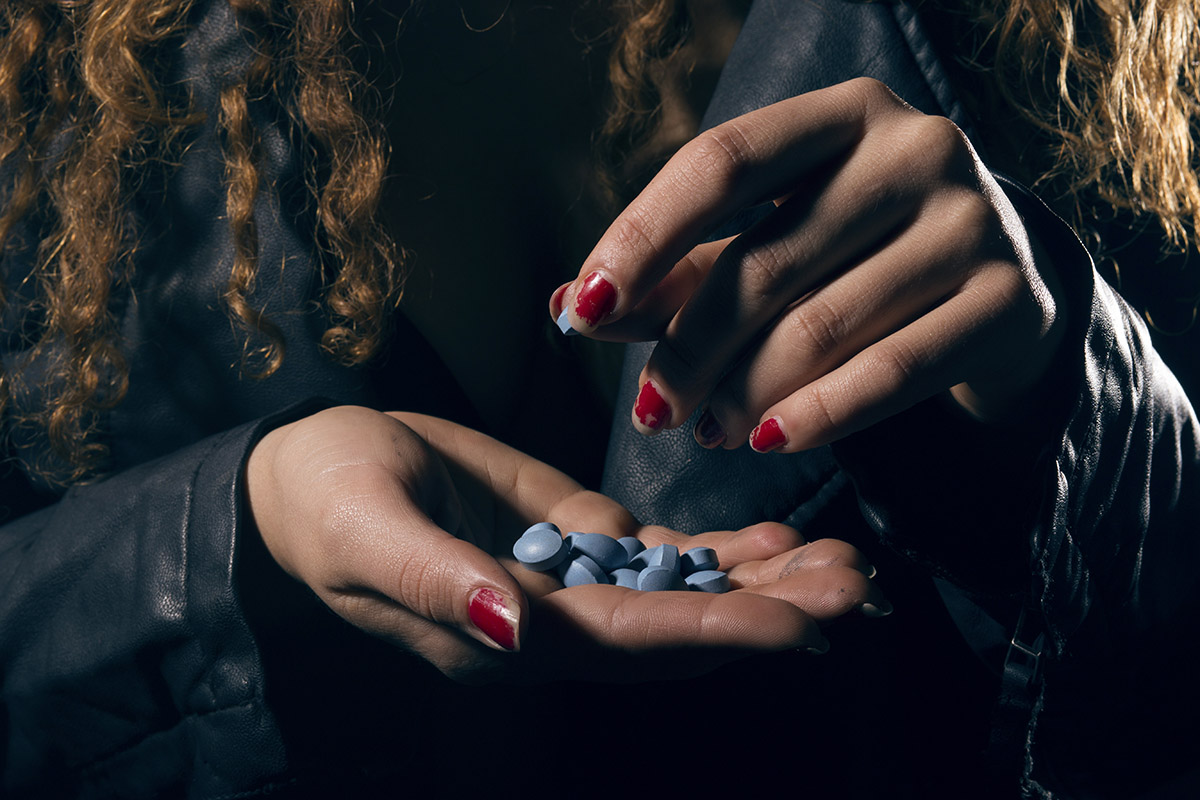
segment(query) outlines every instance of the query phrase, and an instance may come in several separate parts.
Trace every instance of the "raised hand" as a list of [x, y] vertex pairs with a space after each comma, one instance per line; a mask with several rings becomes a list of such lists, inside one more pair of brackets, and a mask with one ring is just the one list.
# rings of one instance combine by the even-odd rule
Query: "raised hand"
[[[599, 339], [659, 341], [642, 375], [632, 423], [646, 434], [681, 425], [702, 403], [708, 406], [694, 430], [700, 444], [791, 452], [831, 442], [942, 392], [982, 419], [1003, 418], [1036, 390], [1061, 338], [1064, 318], [1056, 279], [1012, 206], [960, 131], [949, 120], [917, 113], [876, 80], [859, 79], [762, 108], [705, 132], [681, 150], [609, 228], [572, 282], [553, 293], [551, 315], [566, 307], [572, 327]], [[774, 209], [740, 236], [705, 243], [706, 234], [742, 209], [774, 201]]]

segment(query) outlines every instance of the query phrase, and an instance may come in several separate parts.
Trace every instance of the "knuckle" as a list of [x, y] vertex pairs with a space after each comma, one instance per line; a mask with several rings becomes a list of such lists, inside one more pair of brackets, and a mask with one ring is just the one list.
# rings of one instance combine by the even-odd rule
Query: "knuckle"
[[836, 354], [846, 337], [846, 324], [842, 316], [818, 295], [812, 297], [800, 304], [785, 320], [788, 327], [787, 338], [795, 350], [797, 357], [812, 365], [824, 363]]
[[799, 410], [806, 429], [818, 440], [825, 441], [832, 439], [839, 429], [838, 416], [834, 411], [840, 404], [836, 396], [836, 390], [832, 390], [825, 384], [812, 384], [799, 397], [800, 406]]
[[890, 106], [904, 105], [898, 96], [883, 82], [875, 78], [867, 76], [860, 76], [847, 81], [844, 85], [845, 89], [853, 96], [860, 98], [867, 107]]
[[1004, 244], [1005, 249], [1011, 249], [999, 234], [998, 215], [990, 200], [979, 192], [965, 188], [947, 194], [939, 205], [938, 214], [946, 230], [953, 231], [963, 246], [973, 249], [985, 248], [989, 242], [996, 244]]
[[866, 361], [865, 367], [871, 376], [872, 382], [887, 389], [888, 394], [895, 394], [910, 383], [913, 377], [921, 369], [922, 359], [919, 353], [909, 344], [899, 337], [892, 337], [878, 343], [863, 354]]
[[716, 191], [719, 196], [732, 193], [742, 182], [743, 177], [755, 158], [755, 152], [749, 138], [736, 121], [723, 124], [701, 134], [692, 143], [689, 149], [687, 162], [695, 174], [695, 179], [710, 187], [710, 191]]
[[783, 553], [807, 545], [804, 539], [797, 529], [782, 523], [772, 522], [763, 522], [752, 526], [757, 544], [767, 552], [778, 552]]
[[738, 253], [736, 257], [739, 272], [752, 296], [762, 299], [772, 298], [787, 290], [794, 281], [794, 272], [793, 267], [797, 260], [795, 256], [782, 240], [749, 248]]
[[947, 118], [914, 112], [903, 119], [902, 123], [888, 133], [891, 152], [889, 157], [895, 168], [912, 175], [940, 177], [944, 178], [954, 176], [964, 180], [970, 175], [970, 183], [974, 183], [972, 152], [965, 136], [955, 123]]
[[953, 153], [960, 153], [965, 150], [966, 140], [965, 136], [959, 127], [949, 119], [943, 116], [918, 114], [911, 123], [917, 140], [930, 150], [940, 154]]
[[1010, 335], [1035, 334], [1042, 330], [1055, 313], [1053, 299], [1040, 299], [1021, 271], [1009, 264], [995, 263], [980, 272], [976, 279], [965, 283], [963, 290], [973, 296], [977, 316], [982, 322], [990, 319], [1007, 324]]
[[406, 608], [427, 620], [440, 621], [438, 610], [447, 606], [444, 602], [447, 589], [444, 570], [438, 567], [434, 560], [430, 560], [416, 558], [406, 560], [396, 566], [394, 583], [401, 601]]
[[614, 221], [610, 230], [618, 249], [627, 252], [635, 253], [644, 258], [655, 259], [662, 250], [656, 234], [657, 225], [643, 206], [635, 204], [631, 206]]

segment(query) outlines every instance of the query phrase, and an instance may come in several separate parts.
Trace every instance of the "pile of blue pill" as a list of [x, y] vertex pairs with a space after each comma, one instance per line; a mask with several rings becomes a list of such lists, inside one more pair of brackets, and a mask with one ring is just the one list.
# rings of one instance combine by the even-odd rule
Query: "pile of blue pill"
[[566, 587], [590, 584], [611, 584], [644, 591], [669, 590], [691, 590], [720, 593], [730, 590], [728, 575], [717, 569], [719, 563], [715, 551], [707, 547], [696, 547], [680, 553], [677, 546], [666, 544], [647, 549], [641, 541], [633, 537], [614, 538], [596, 533], [569, 532], [564, 538], [559, 528], [552, 523], [542, 522], [530, 526], [513, 546], [513, 556], [527, 569], [544, 572], [554, 571]]

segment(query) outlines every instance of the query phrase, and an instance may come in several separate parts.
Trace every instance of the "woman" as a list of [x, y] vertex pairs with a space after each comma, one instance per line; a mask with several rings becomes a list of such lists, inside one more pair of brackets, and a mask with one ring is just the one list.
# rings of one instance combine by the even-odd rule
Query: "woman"
[[[493, 27], [459, 9], [370, 7], [357, 28], [381, 41], [350, 48], [349, 5], [218, 1], [166, 3], [7, 3], [3, 13], [5, 408], [9, 468], [4, 475], [5, 795], [211, 796], [279, 789], [355, 792], [381, 762], [413, 782], [448, 780], [424, 754], [448, 740], [455, 718], [481, 724], [483, 699], [443, 680], [587, 678], [617, 681], [695, 674], [750, 652], [827, 649], [819, 624], [860, 608], [887, 608], [857, 550], [833, 541], [806, 547], [795, 531], [772, 523], [709, 536], [740, 589], [727, 595], [562, 591], [553, 580], [496, 562], [530, 521], [673, 542], [679, 534], [643, 525], [559, 471], [462, 426], [466, 422], [595, 477], [602, 447], [577, 423], [574, 454], [546, 426], [584, 419], [579, 404], [526, 405], [530, 391], [589, 380], [548, 338], [539, 296], [558, 264], [553, 231], [581, 182], [562, 178], [578, 163], [593, 121], [587, 104], [568, 112], [591, 88], [582, 44], [594, 10], [509, 9]], [[397, 153], [385, 193], [384, 122]], [[361, 71], [394, 99], [374, 105]], [[409, 262], [408, 292], [399, 313], [401, 261]]]
[[[583, 666], [608, 676], [674, 674], [713, 662], [677, 649], [707, 645], [714, 661], [734, 651], [808, 645], [823, 650], [812, 624], [864, 605], [887, 607], [863, 576], [865, 562], [853, 550], [826, 543], [833, 550], [814, 558], [791, 530], [762, 526], [734, 536], [713, 535], [731, 564], [745, 559], [751, 589], [716, 607], [687, 600], [664, 623], [661, 601], [615, 599], [611, 592], [551, 592], [535, 608], [533, 599], [546, 590], [518, 572], [520, 583], [486, 556], [495, 525], [472, 516], [497, 514], [511, 525], [541, 514], [565, 521], [612, 520], [623, 531], [635, 525], [618, 509], [545, 468], [444, 421], [405, 414], [399, 426], [391, 416], [340, 407], [310, 414], [306, 408], [278, 409], [313, 393], [379, 406], [396, 395], [402, 373], [453, 376], [436, 382], [428, 404], [407, 394], [405, 407], [495, 426], [530, 408], [529, 420], [552, 429], [576, 432], [587, 415], [572, 405], [560, 425], [544, 425], [557, 402], [521, 405], [549, 382], [542, 378], [545, 362], [495, 374], [497, 360], [469, 357], [481, 349], [527, 353], [495, 324], [498, 311], [527, 296], [515, 272], [479, 267], [498, 253], [510, 256], [506, 229], [473, 227], [469, 247], [440, 260], [437, 274], [463, 275], [450, 287], [412, 284], [396, 333], [371, 327], [394, 297], [387, 242], [375, 223], [370, 182], [355, 178], [379, 166], [371, 131], [338, 103], [348, 92], [329, 40], [313, 33], [338, 30], [321, 5], [238, 4], [243, 35], [220, 3], [170, 10], [183, 17], [156, 10], [139, 24], [98, 4], [81, 28], [114, 36], [68, 36], [60, 27], [53, 54], [78, 44], [102, 54], [116, 51], [105, 64], [122, 70], [128, 93], [95, 101], [96, 118], [131, 107], [135, 122], [165, 125], [164, 147], [150, 163], [169, 161], [163, 153], [178, 157], [168, 179], [149, 170], [150, 201], [124, 206], [150, 223], [171, 220], [158, 236], [94, 236], [108, 251], [64, 225], [57, 237], [17, 236], [9, 241], [47, 242], [58, 266], [23, 281], [23, 274], [5, 283], [32, 293], [16, 306], [24, 328], [5, 326], [36, 358], [6, 360], [14, 446], [31, 454], [47, 441], [66, 444], [68, 465], [83, 466], [97, 436], [84, 436], [89, 411], [129, 378], [122, 414], [109, 414], [103, 432], [110, 445], [109, 465], [142, 463], [149, 455], [171, 455], [71, 493], [65, 501], [21, 518], [6, 530], [6, 552], [20, 552], [10, 639], [22, 642], [7, 673], [12, 784], [18, 788], [48, 772], [54, 760], [68, 760], [68, 778], [119, 792], [189, 780], [196, 794], [259, 788], [283, 774], [299, 753], [319, 753], [288, 680], [263, 681], [282, 652], [305, 660], [299, 682], [313, 675], [338, 675], [340, 667], [310, 662], [352, 653], [379, 656], [344, 629], [323, 633], [319, 648], [297, 646], [287, 626], [306, 594], [271, 571], [275, 561], [358, 627], [399, 642], [444, 671], [465, 678], [491, 677], [496, 671], [537, 676]], [[675, 318], [645, 378], [636, 382], [638, 423], [648, 430], [678, 425], [724, 375], [697, 435], [706, 444], [737, 444], [770, 407], [757, 448], [797, 450], [867, 427], [867, 437], [846, 439], [842, 472], [858, 482], [862, 500], [886, 541], [991, 598], [1020, 595], [1030, 573], [1019, 527], [1025, 508], [988, 522], [1009, 537], [963, 542], [943, 535], [964, 517], [949, 507], [924, 540], [910, 536], [930, 516], [920, 493], [896, 498], [891, 482], [871, 477], [904, 475], [890, 456], [914, 452], [916, 443], [971, 464], [961, 451], [930, 445], [930, 424], [903, 411], [923, 396], [949, 394], [965, 410], [995, 422], [1020, 402], [1047, 396], [1044, 383], [1073, 334], [1080, 292], [1058, 272], [1068, 255], [1044, 234], [1052, 229], [1017, 219], [984, 168], [951, 127], [905, 110], [876, 84], [858, 83], [803, 98], [785, 114], [746, 117], [743, 141], [725, 129], [682, 152], [585, 259], [578, 287], [554, 293], [552, 313], [566, 305], [575, 326], [625, 338], [657, 333]], [[810, 432], [803, 427], [811, 417], [773, 406], [812, 383], [820, 366], [791, 371], [772, 365], [780, 351], [775, 335], [757, 331], [796, 314], [794, 301], [837, 283], [833, 275], [862, 276], [866, 287], [881, 284], [857, 265], [862, 247], [886, 253], [888, 242], [913, 242], [908, 277], [873, 295], [868, 291], [866, 307], [885, 309], [891, 296], [922, 298], [898, 317], [922, 317], [932, 295], [942, 297], [949, 281], [969, 306], [963, 313], [948, 315], [964, 326], [919, 339], [935, 344], [924, 378], [853, 385], [869, 391], [819, 392], [841, 398], [849, 410]], [[667, 281], [658, 281], [699, 234], [743, 204], [778, 199], [780, 212], [747, 237], [695, 250]], [[884, 131], [873, 142], [907, 141], [911, 164], [933, 157], [928, 171], [887, 171], [892, 180], [874, 181], [874, 171], [837, 180], [855, 161], [861, 131]], [[731, 305], [743, 274], [761, 258], [756, 243], [808, 241], [809, 251], [829, 254], [814, 281], [809, 258], [774, 259], [774, 282], [759, 285], [761, 301]], [[1009, 498], [1037, 442], [987, 451], [1001, 464], [969, 482]], [[336, 355], [359, 361], [389, 337], [393, 354], [374, 373], [330, 368], [298, 344], [324, 328], [324, 342]], [[140, 717], [128, 714], [88, 715], [89, 735], [72, 752], [62, 749], [80, 708], [103, 708], [100, 697], [117, 685], [125, 707], [169, 709]], [[60, 119], [40, 126], [14, 112], [9, 142], [25, 142], [52, 165]], [[155, 62], [124, 57], [129, 30], [162, 31], [157, 53], [180, 53], [184, 64], [163, 56], [157, 73], [129, 67]], [[114, 174], [86, 161], [75, 182], [54, 182], [58, 209], [77, 197], [85, 208], [106, 208], [82, 190]], [[110, 125], [107, 151], [136, 162], [146, 146], [144, 128]], [[505, 62], [431, 55], [437, 74], [462, 81]], [[333, 325], [304, 305], [308, 284], [287, 277], [327, 274], [324, 296]], [[37, 14], [28, 15], [6, 64], [27, 64], [43, 43], [31, 37]], [[956, 233], [931, 247], [928, 237], [899, 235], [952, 209], [961, 224], [925, 230]], [[56, 381], [33, 381], [31, 372], [66, 344], [75, 357]], [[122, 609], [133, 630], [100, 636], [95, 618], [80, 609]], [[180, 264], [173, 270], [116, 272], [131, 288], [111, 301], [112, 263]], [[248, 336], [214, 337], [223, 313], [208, 287], [224, 286], [224, 304]], [[81, 335], [104, 323], [97, 309], [117, 302], [121, 319], [121, 348], [112, 335]], [[100, 655], [111, 671], [92, 669], [89, 659], [52, 657], [63, 652], [64, 625], [77, 633], [68, 651]], [[253, 731], [259, 751], [247, 760], [244, 737], [219, 738], [221, 727]], [[827, 463], [795, 467], [789, 462], [788, 486], [798, 471], [830, 484]], [[226, 366], [271, 373], [260, 385], [242, 385]], [[8, 83], [10, 109], [25, 98], [11, 88], [40, 88], [25, 72]], [[75, 260], [107, 266], [92, 283], [76, 279]], [[30, 191], [6, 221], [37, 221]], [[147, 73], [195, 77], [163, 81], [164, 92], [141, 92]], [[468, 642], [460, 630], [487, 646], [522, 645], [521, 661]], [[446, 323], [485, 323], [473, 337], [448, 336]], [[193, 129], [185, 113], [198, 106], [220, 125]], [[190, 340], [189, 327], [206, 333], [188, 349], [164, 346], [164, 335]], [[812, 351], [822, 363], [849, 361], [833, 344]], [[30, 388], [62, 386], [56, 403], [30, 397]], [[204, 252], [205, 245], [228, 237], [231, 260]], [[314, 240], [338, 267], [324, 270], [312, 261]], [[434, 197], [472, 195], [439, 178]], [[870, 238], [842, 236], [846, 218], [857, 219]], [[401, 155], [428, 152], [391, 130]], [[46, 531], [105, 530], [101, 538], [52, 536]], [[803, 190], [815, 173], [834, 191], [814, 195]], [[249, 204], [263, 187], [279, 191], [280, 202]], [[108, 234], [130, 220], [92, 220], [93, 229]], [[670, 364], [671, 343], [701, 357]], [[265, 552], [244, 534], [251, 517], [265, 542]], [[299, 201], [306, 179], [319, 187], [310, 207]], [[754, 156], [721, 160], [739, 140]], [[154, 375], [173, 374], [162, 391], [145, 391]], [[962, 427], [989, 446], [992, 427]], [[185, 531], [188, 537], [144, 537], [145, 530]], [[63, 309], [92, 309], [82, 320], [62, 319]], [[238, 466], [248, 453], [243, 510]], [[228, 190], [213, 192], [212, 174], [224, 172]], [[281, 280], [269, 279], [262, 264], [283, 265]], [[655, 655], [627, 660], [634, 642]], [[410, 320], [433, 348], [405, 333]], [[677, 485], [683, 474], [666, 469], [665, 486]], [[42, 719], [63, 721], [49, 731], [35, 731]], [[517, 445], [537, 426], [510, 432]], [[400, 92], [414, 83], [407, 61]], [[42, 327], [30, 321], [30, 310], [46, 314]], [[126, 373], [115, 354], [133, 353]], [[739, 168], [715, 174], [693, 165]], [[870, 127], [845, 108], [863, 108]], [[627, 620], [627, 627], [597, 625], [602, 620]], [[422, 679], [417, 665], [401, 685]], [[652, 496], [653, 480], [633, 484]], [[894, 177], [922, 176], [899, 188]], [[59, 85], [46, 70], [47, 94]], [[854, 285], [843, 292], [861, 297], [866, 289]], [[132, 574], [160, 579], [130, 584]], [[337, 753], [365, 746], [360, 737]], [[882, 312], [865, 316], [897, 325]], [[295, 98], [281, 110], [273, 97]], [[931, 264], [921, 251], [943, 252]], [[31, 606], [45, 615], [34, 626]]]
[[[871, 533], [933, 573], [962, 630], [999, 678], [990, 757], [1020, 775], [1027, 793], [1130, 797], [1178, 779], [1162, 796], [1187, 794], [1196, 733], [1173, 709], [1196, 706], [1187, 648], [1196, 608], [1183, 565], [1195, 557], [1197, 427], [1190, 397], [1196, 392], [1194, 226], [1200, 211], [1195, 146], [1197, 17], [1196, 3], [1090, 4], [926, 3], [919, 17], [903, 4], [759, 3], [752, 9], [708, 114], [710, 129], [679, 153], [610, 227], [573, 282], [552, 297], [551, 315], [566, 307], [572, 324], [602, 338], [662, 338], [630, 355], [621, 396], [641, 433], [678, 430], [661, 441], [618, 432], [611, 448], [605, 490], [639, 514], [686, 529], [759, 513], [813, 530], [845, 523], [843, 495], [860, 505]], [[1013, 180], [991, 175], [986, 165], [1037, 186], [1094, 246], [1136, 312], [1096, 273], [1074, 234]], [[767, 205], [746, 221], [702, 244], [701, 233], [755, 203]], [[733, 485], [741, 489], [737, 502], [720, 507], [703, 498]], [[788, 454], [767, 459], [735, 450], [748, 441], [752, 450]]]

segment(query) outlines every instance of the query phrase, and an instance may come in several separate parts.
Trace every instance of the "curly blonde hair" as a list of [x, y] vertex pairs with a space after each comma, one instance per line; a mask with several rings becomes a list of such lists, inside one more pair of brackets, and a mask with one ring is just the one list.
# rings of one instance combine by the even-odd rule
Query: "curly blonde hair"
[[[1193, 245], [1200, 217], [1200, 158], [1195, 147], [1200, 129], [1200, 0], [928, 0], [924, 3], [958, 19], [958, 35], [969, 44], [958, 59], [980, 78], [983, 86], [974, 102], [991, 103], [981, 113], [1016, 114], [1027, 126], [1008, 126], [1009, 144], [1028, 164], [1028, 179], [1082, 229], [1092, 220], [1112, 217], [1115, 212], [1158, 221], [1170, 246], [1182, 249]], [[1038, 134], [1032, 139], [1024, 136], [1030, 128]]]
[[[0, 186], [0, 245], [9, 250], [27, 245], [12, 234], [19, 222], [34, 217], [39, 235], [32, 274], [19, 287], [4, 287], [0, 302], [21, 304], [26, 338], [22, 364], [49, 364], [49, 373], [37, 377], [52, 392], [42, 408], [16, 418], [9, 405], [21, 368], [0, 373], [0, 406], [10, 427], [21, 425], [43, 429], [54, 452], [71, 466], [72, 481], [92, 471], [106, 452], [94, 436], [98, 412], [121, 401], [128, 377], [110, 311], [115, 291], [128, 281], [139, 239], [129, 202], [145, 184], [166, 176], [180, 157], [188, 132], [205, 121], [181, 86], [164, 84], [167, 67], [186, 30], [193, 0], [7, 0], [0, 9], [0, 165], [9, 185]], [[382, 130], [364, 105], [374, 96], [349, 58], [353, 42], [349, 4], [317, 0], [229, 0], [257, 55], [243, 76], [221, 89], [216, 123], [225, 149], [225, 205], [234, 243], [234, 265], [222, 295], [230, 317], [247, 335], [243, 367], [250, 375], [267, 376], [279, 368], [285, 350], [279, 329], [248, 301], [258, 270], [254, 210], [260, 183], [259, 143], [248, 109], [254, 97], [276, 95], [293, 118], [306, 160], [306, 180], [315, 205], [315, 238], [326, 260], [323, 300], [330, 320], [321, 344], [335, 358], [350, 365], [364, 363], [381, 347], [402, 287], [401, 254], [376, 218], [388, 153]]]
[[[105, 453], [94, 435], [98, 412], [122, 400], [127, 374], [110, 309], [116, 292], [128, 281], [139, 239], [129, 202], [144, 184], [168, 177], [194, 127], [205, 122], [181, 87], [162, 83], [170, 57], [185, 33], [194, 0], [8, 0], [0, 8], [0, 253], [36, 250], [33, 272], [16, 287], [0, 287], [0, 305], [18, 311], [25, 361], [0, 374], [0, 410], [7, 426], [28, 425], [44, 431], [53, 450], [73, 467], [72, 480], [92, 472]], [[1176, 247], [1194, 246], [1200, 206], [1196, 145], [1200, 103], [1200, 0], [924, 0], [921, 4], [953, 15], [968, 46], [961, 59], [980, 80], [982, 102], [1025, 121], [1038, 135], [1035, 148], [1021, 151], [1032, 181], [1078, 224], [1123, 211], [1158, 223]], [[254, 206], [260, 189], [259, 142], [248, 110], [255, 97], [277, 96], [293, 120], [315, 212], [314, 240], [323, 254], [324, 304], [330, 320], [321, 344], [336, 360], [361, 365], [381, 349], [401, 293], [404, 256], [377, 219], [387, 159], [387, 145], [373, 105], [379, 99], [351, 58], [356, 45], [349, 3], [326, 0], [229, 0], [257, 55], [242, 79], [222, 88], [217, 124], [225, 149], [226, 206], [236, 257], [223, 296], [230, 318], [246, 333], [245, 371], [264, 377], [279, 368], [285, 347], [278, 329], [249, 301], [258, 271]], [[614, 0], [615, 28], [610, 59], [612, 106], [599, 137], [607, 154], [601, 174], [612, 198], [628, 197], [653, 172], [679, 138], [661, 139], [663, 89], [691, 68], [686, 49], [691, 31], [687, 0]], [[17, 419], [8, 402], [24, 365], [36, 360], [52, 366], [39, 380], [53, 388], [40, 408]], [[36, 243], [15, 233], [32, 220]]]

